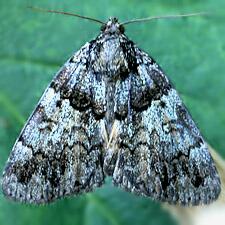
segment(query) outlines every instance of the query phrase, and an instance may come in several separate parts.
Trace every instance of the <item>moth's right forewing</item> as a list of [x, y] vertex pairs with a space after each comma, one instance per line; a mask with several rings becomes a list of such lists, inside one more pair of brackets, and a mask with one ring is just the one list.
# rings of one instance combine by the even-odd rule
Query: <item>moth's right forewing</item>
[[[192, 205], [208, 204], [217, 199], [221, 191], [219, 175], [209, 151], [207, 145], [179, 96], [177, 92], [170, 83], [168, 79], [158, 65], [142, 51], [136, 48], [137, 56], [141, 62], [136, 73], [130, 73], [126, 79], [131, 80], [130, 97], [130, 118], [128, 113], [126, 118], [121, 118], [117, 121], [116, 149], [113, 156], [108, 154], [114, 163], [114, 167], [110, 164], [111, 168], [115, 168], [112, 173], [114, 184], [121, 187], [126, 190], [142, 195], [152, 197], [153, 199], [173, 204]], [[122, 94], [125, 88], [121, 89]], [[126, 80], [122, 82], [126, 85]], [[127, 102], [129, 99], [129, 94], [127, 98]]]
[[89, 104], [92, 97], [90, 92], [93, 82], [88, 74], [86, 63], [89, 52], [89, 43], [82, 47], [62, 68], [46, 90], [36, 108], [26, 124], [14, 146], [4, 171], [2, 185], [3, 193], [10, 198], [22, 202], [33, 203], [37, 204], [50, 202], [58, 198], [69, 195], [90, 191], [95, 187], [99, 186], [104, 182], [104, 177], [101, 162], [103, 144], [102, 131], [104, 128], [104, 123], [102, 119], [96, 119], [92, 109]]

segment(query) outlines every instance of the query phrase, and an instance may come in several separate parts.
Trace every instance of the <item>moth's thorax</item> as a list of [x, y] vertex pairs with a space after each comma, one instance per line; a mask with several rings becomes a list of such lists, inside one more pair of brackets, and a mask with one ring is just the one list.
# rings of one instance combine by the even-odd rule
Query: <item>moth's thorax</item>
[[124, 44], [127, 40], [124, 34], [123, 36], [124, 30], [123, 26], [119, 23], [117, 18], [110, 18], [107, 23], [103, 25], [101, 29], [101, 33], [96, 39], [96, 46], [93, 51], [91, 55], [92, 67], [96, 73], [100, 73], [110, 79], [114, 80], [118, 78], [122, 74], [128, 71], [128, 63], [124, 54], [124, 50], [123, 48]]
[[115, 35], [108, 35], [106, 36], [102, 36], [100, 40], [99, 39], [99, 44], [98, 48], [96, 48], [94, 56], [94, 58], [92, 59], [94, 71], [98, 73], [98, 72], [107, 77], [111, 78], [113, 80], [117, 79], [122, 74], [127, 71], [128, 71], [128, 64], [124, 54], [123, 49], [121, 45], [121, 41], [120, 38]]

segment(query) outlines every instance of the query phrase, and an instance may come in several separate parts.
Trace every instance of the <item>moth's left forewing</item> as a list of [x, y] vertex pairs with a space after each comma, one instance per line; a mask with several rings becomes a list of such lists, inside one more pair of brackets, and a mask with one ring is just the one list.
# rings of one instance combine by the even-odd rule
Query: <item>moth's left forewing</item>
[[[100, 88], [100, 84], [94, 82], [94, 78], [87, 69], [87, 64], [90, 48], [89, 42], [83, 47], [63, 66], [47, 88], [30, 118], [29, 118], [13, 148], [4, 171], [2, 183], [3, 193], [8, 197], [17, 201], [37, 204], [50, 202], [62, 197], [74, 194], [79, 194], [90, 191], [95, 187], [99, 186], [103, 183], [104, 179], [101, 163], [101, 157], [103, 145], [102, 129], [104, 124], [99, 116], [102, 112], [89, 106], [92, 99], [91, 90], [93, 83], [95, 83], [94, 89]], [[96, 107], [100, 105], [96, 99], [92, 103], [96, 103]]]
[[129, 191], [139, 194], [152, 197], [157, 200], [164, 201], [174, 204], [191, 205], [207, 204], [218, 198], [220, 191], [220, 179], [206, 143], [181, 100], [178, 94], [160, 68], [147, 54], [136, 48], [137, 71], [132, 71], [126, 79], [131, 81], [129, 99], [130, 97], [130, 114], [125, 119], [120, 118], [117, 128], [117, 158], [113, 175], [113, 180], [115, 184]]

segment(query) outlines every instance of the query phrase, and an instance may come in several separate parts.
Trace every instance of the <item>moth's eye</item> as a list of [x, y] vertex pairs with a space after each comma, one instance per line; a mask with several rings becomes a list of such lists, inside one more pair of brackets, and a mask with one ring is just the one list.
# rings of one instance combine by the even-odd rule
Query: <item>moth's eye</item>
[[118, 19], [114, 17], [113, 20], [114, 23], [117, 23], [118, 21]]
[[119, 26], [119, 31], [123, 34], [125, 31], [125, 27], [122, 25]]
[[106, 28], [106, 24], [103, 24], [101, 27], [101, 31], [103, 32]]

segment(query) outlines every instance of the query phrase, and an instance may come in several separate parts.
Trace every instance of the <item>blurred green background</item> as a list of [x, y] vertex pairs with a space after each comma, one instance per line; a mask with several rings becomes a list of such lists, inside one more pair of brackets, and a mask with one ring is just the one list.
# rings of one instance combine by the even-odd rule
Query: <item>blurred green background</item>
[[[27, 9], [29, 5], [78, 13], [84, 15], [105, 20], [111, 16], [116, 16], [122, 21], [130, 19], [155, 15], [164, 15], [203, 11], [216, 12], [216, 15], [208, 17], [196, 17], [184, 19], [154, 21], [147, 23], [134, 24], [127, 26], [126, 33], [138, 46], [146, 51], [158, 62], [175, 85], [206, 140], [224, 157], [225, 153], [225, 30], [223, 11], [225, 4], [224, 0], [172, 0], [168, 1], [162, 0], [117, 0], [111, 1], [107, 0], [67, 1], [46, 0], [34, 1], [22, 0], [18, 1], [12, 0], [0, 0], [0, 133], [0, 170], [1, 174], [10, 151], [23, 125], [35, 106], [42, 93], [56, 72], [72, 53], [96, 36], [99, 32], [99, 25], [91, 22], [72, 17], [37, 12]], [[138, 197], [113, 187], [108, 178], [106, 184], [93, 193], [77, 197], [68, 198], [49, 205], [36, 207], [11, 202], [4, 198], [0, 191], [0, 225], [21, 225], [28, 224], [32, 225], [41, 224], [67, 225], [71, 224], [80, 225], [123, 225], [153, 225], [176, 224], [175, 220], [162, 207], [159, 203], [154, 202], [150, 199]]]

